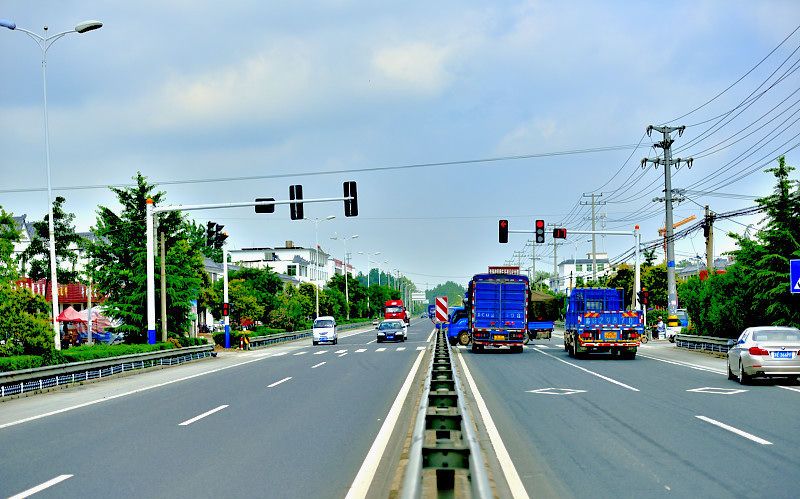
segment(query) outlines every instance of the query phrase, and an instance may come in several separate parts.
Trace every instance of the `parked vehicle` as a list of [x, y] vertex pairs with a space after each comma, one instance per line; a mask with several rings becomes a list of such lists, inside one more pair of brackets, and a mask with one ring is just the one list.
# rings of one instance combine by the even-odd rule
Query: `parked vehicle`
[[406, 309], [402, 300], [389, 300], [385, 302], [384, 315], [384, 319], [399, 319], [404, 321], [407, 325], [410, 324], [410, 317]]
[[622, 290], [607, 288], [577, 288], [572, 291], [569, 298], [565, 322], [564, 347], [571, 357], [579, 358], [589, 353], [598, 352], [610, 352], [628, 359], [634, 359], [644, 331], [643, 317], [640, 311], [623, 311], [624, 300]]
[[329, 342], [335, 345], [338, 343], [338, 339], [335, 318], [331, 316], [321, 316], [314, 320], [312, 327], [312, 344], [316, 346], [321, 342]]
[[380, 323], [377, 329], [377, 343], [381, 343], [385, 341], [398, 341], [405, 342], [407, 335], [407, 329], [403, 320], [397, 319], [388, 319], [390, 320], [385, 320]]
[[728, 350], [727, 357], [728, 379], [734, 380], [738, 379], [741, 384], [747, 384], [755, 377], [788, 377], [792, 382], [796, 382], [800, 376], [800, 330], [793, 327], [768, 326], [746, 328], [739, 337], [735, 345]]
[[465, 305], [469, 320], [468, 325], [472, 343], [472, 352], [480, 352], [487, 347], [509, 346], [514, 353], [522, 352], [524, 339], [527, 333], [527, 314], [529, 295], [529, 282], [527, 276], [508, 274], [476, 274], [468, 284]]

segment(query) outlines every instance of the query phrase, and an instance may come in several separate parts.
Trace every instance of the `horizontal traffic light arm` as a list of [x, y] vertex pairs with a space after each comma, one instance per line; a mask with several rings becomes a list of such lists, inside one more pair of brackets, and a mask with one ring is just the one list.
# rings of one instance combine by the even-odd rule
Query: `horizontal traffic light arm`
[[[635, 235], [635, 231], [585, 231], [569, 230], [568, 228], [568, 234], [587, 235], [597, 234], [598, 235]], [[535, 230], [509, 230], [509, 233], [536, 234]]]
[[[275, 201], [259, 201], [261, 202], [252, 201], [228, 203], [205, 204], [193, 205], [172, 205], [157, 207], [153, 207], [153, 213], [163, 213], [167, 212], [212, 209], [218, 209], [240, 207], [267, 206], [272, 205], [283, 205], [299, 202], [296, 200], [277, 200]], [[311, 203], [332, 202], [339, 201], [351, 201], [356, 198], [350, 197], [335, 197], [331, 198], [303, 199], [300, 201], [304, 204]]]

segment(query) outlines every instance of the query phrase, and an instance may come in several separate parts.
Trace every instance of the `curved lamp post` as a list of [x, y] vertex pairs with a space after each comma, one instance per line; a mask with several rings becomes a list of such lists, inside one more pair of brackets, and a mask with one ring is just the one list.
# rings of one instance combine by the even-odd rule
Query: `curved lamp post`
[[42, 71], [44, 106], [44, 130], [45, 140], [49, 221], [48, 233], [50, 258], [52, 307], [54, 339], [55, 348], [60, 351], [61, 345], [58, 324], [56, 319], [59, 314], [57, 274], [57, 263], [56, 258], [53, 207], [51, 180], [50, 155], [47, 102], [46, 63], [47, 51], [54, 42], [67, 35], [73, 33], [81, 34], [98, 29], [103, 26], [102, 22], [94, 20], [86, 21], [77, 25], [72, 29], [48, 36], [48, 27], [45, 25], [43, 36], [26, 29], [18, 27], [12, 20], [0, 19], [0, 26], [11, 30], [25, 33], [37, 43], [42, 53]]

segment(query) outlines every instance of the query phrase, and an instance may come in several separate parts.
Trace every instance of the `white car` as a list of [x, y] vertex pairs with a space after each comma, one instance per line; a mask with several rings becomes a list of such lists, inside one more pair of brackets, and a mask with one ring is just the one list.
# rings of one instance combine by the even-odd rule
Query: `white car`
[[338, 338], [335, 319], [331, 316], [319, 316], [314, 322], [312, 328], [312, 344], [316, 346], [321, 342], [329, 342], [335, 345], [338, 343]]

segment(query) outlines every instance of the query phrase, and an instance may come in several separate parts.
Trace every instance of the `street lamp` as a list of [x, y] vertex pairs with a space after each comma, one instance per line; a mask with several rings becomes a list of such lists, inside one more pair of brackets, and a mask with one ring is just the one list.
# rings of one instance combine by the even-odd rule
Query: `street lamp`
[[347, 240], [351, 239], [355, 239], [359, 237], [357, 234], [348, 237], [332, 236], [331, 239], [334, 240], [339, 240], [343, 241], [345, 253], [344, 251], [343, 271], [345, 283], [346, 305], [346, 317], [349, 321], [350, 318], [349, 303], [348, 278], [347, 263]]
[[316, 274], [317, 279], [314, 280], [315, 288], [316, 309], [316, 313], [315, 318], [319, 316], [319, 257], [318, 230], [318, 226], [321, 221], [328, 221], [336, 218], [334, 215], [330, 215], [322, 219], [314, 218], [315, 226], [315, 258]]
[[50, 258], [52, 306], [53, 318], [54, 344], [56, 350], [61, 350], [61, 345], [57, 317], [59, 313], [57, 274], [53, 206], [51, 180], [50, 155], [47, 101], [46, 66], [46, 60], [47, 52], [54, 42], [68, 34], [75, 33], [81, 34], [98, 29], [103, 26], [102, 22], [93, 20], [82, 22], [73, 28], [47, 37], [48, 26], [44, 26], [44, 36], [35, 33], [26, 29], [18, 27], [12, 20], [0, 19], [0, 26], [25, 33], [37, 43], [42, 53], [42, 70], [44, 105], [44, 131], [45, 139], [49, 223], [48, 232]]
[[[367, 298], [368, 312], [371, 316], [369, 293], [370, 281], [371, 268], [368, 268], [367, 281]], [[380, 252], [376, 252], [369, 254], [359, 250], [358, 254], [365, 255], [367, 256], [368, 263], [368, 267], [372, 263], [380, 263], [374, 261], [369, 258], [369, 256], [376, 256], [381, 254]], [[379, 271], [379, 280], [380, 278], [380, 269]], [[379, 285], [380, 287], [380, 282]]]

